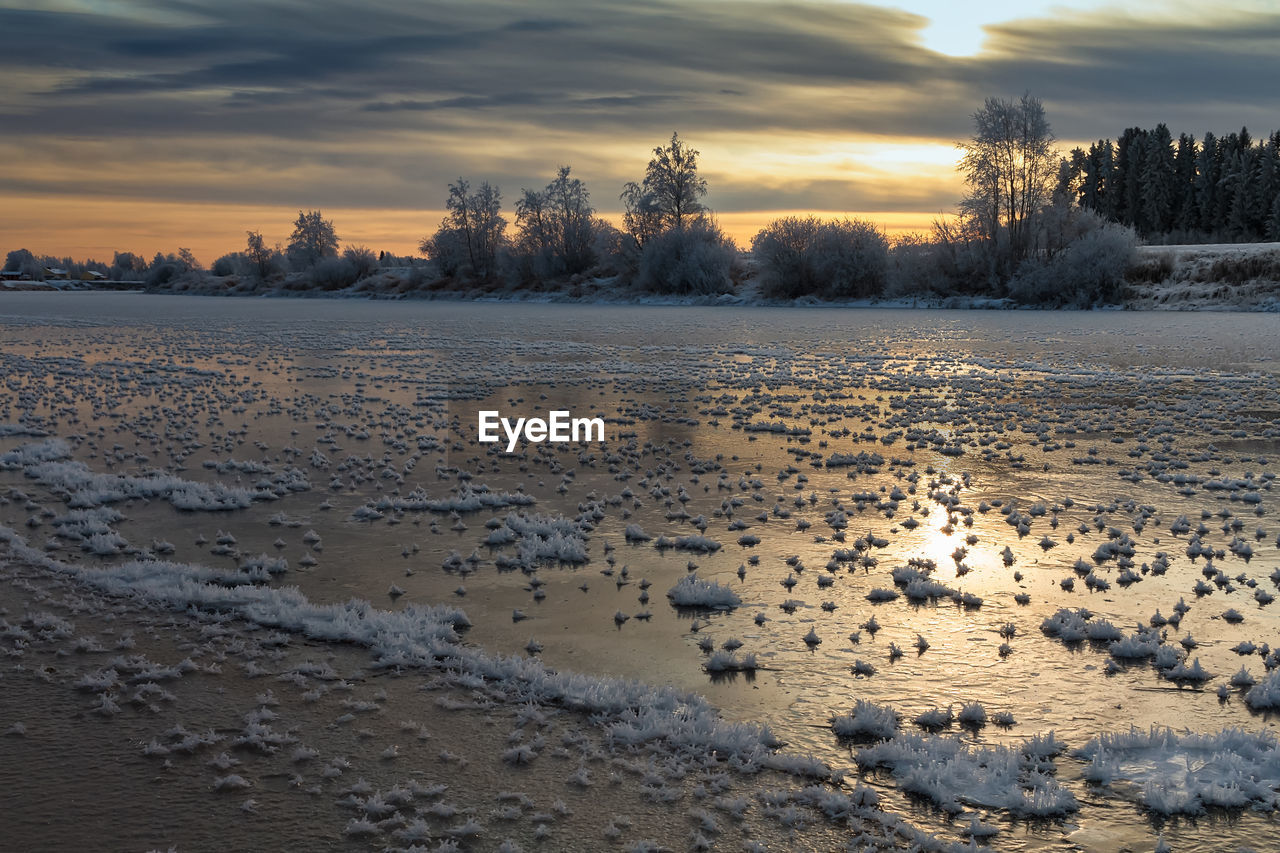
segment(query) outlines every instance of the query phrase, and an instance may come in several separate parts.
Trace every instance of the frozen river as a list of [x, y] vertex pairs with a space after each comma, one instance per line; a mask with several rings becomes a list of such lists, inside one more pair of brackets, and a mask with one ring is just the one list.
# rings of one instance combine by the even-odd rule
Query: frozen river
[[[630, 307], [184, 298], [135, 294], [15, 294], [0, 299], [0, 556], [8, 583], [0, 600], [0, 730], [8, 729], [0, 785], [23, 792], [0, 826], [25, 849], [65, 849], [108, 837], [110, 849], [450, 849], [683, 849], [843, 849], [847, 844], [941, 848], [970, 841], [999, 850], [1152, 850], [1161, 835], [1178, 851], [1273, 845], [1280, 772], [1275, 726], [1280, 529], [1274, 479], [1280, 452], [1280, 323], [1263, 315]], [[605, 422], [604, 442], [479, 443], [479, 411], [531, 419], [559, 410]]]

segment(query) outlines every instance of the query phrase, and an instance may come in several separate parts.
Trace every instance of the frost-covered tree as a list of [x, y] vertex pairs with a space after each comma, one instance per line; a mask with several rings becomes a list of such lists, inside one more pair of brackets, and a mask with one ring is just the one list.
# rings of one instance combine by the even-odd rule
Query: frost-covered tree
[[304, 212], [300, 210], [286, 251], [292, 265], [297, 269], [308, 269], [324, 259], [337, 256], [339, 241], [333, 222], [324, 218], [321, 211], [313, 210]]
[[713, 295], [732, 291], [739, 264], [738, 248], [708, 216], [688, 221], [683, 227], [672, 227], [654, 236], [643, 247], [640, 253], [635, 281], [642, 289], [654, 292], [694, 295]]
[[11, 251], [7, 254], [4, 271], [17, 272], [26, 277], [34, 280], [43, 278], [43, 268], [33, 254], [28, 250], [24, 248]]
[[668, 145], [655, 147], [643, 181], [626, 183], [620, 198], [624, 205], [624, 224], [626, 229], [641, 245], [664, 230], [683, 227], [702, 218], [707, 211], [700, 200], [707, 194], [707, 183], [698, 173], [698, 151], [693, 149], [674, 132]]
[[275, 269], [279, 251], [278, 244], [275, 248], [267, 246], [261, 233], [256, 231], [247, 231], [246, 249], [244, 254], [247, 259], [260, 279], [266, 279]]
[[1053, 147], [1055, 140], [1040, 100], [1027, 93], [1018, 101], [988, 98], [982, 109], [973, 114], [974, 134], [970, 140], [959, 145], [964, 152], [960, 167], [969, 191], [960, 204], [963, 213], [978, 222], [989, 243], [997, 250], [995, 257], [1016, 264], [1031, 250], [1031, 218], [1050, 199], [1058, 172], [1059, 156]]
[[519, 229], [516, 245], [522, 275], [543, 277], [580, 273], [595, 265], [596, 255], [594, 245], [599, 221], [595, 218], [586, 187], [580, 179], [570, 177], [570, 166], [560, 166], [556, 177], [542, 190], [523, 189], [521, 198], [515, 203], [516, 223]]
[[144, 259], [131, 252], [118, 252], [114, 253], [112, 264], [109, 269], [108, 277], [115, 281], [138, 280], [147, 268], [147, 263]]
[[466, 275], [483, 280], [491, 279], [497, 272], [498, 255], [505, 241], [506, 220], [501, 214], [501, 195], [499, 190], [485, 181], [473, 193], [469, 182], [462, 177], [456, 183], [450, 184], [446, 207], [447, 215], [434, 235], [424, 239], [420, 245], [421, 250], [436, 263], [442, 274], [447, 276]]
[[363, 245], [351, 246], [344, 247], [342, 255], [343, 260], [351, 265], [355, 272], [357, 280], [367, 277], [378, 271], [380, 265], [378, 256], [369, 248]]
[[175, 278], [194, 269], [198, 269], [198, 265], [189, 249], [180, 249], [178, 254], [171, 253], [167, 254], [157, 252], [148, 268], [145, 282], [150, 287], [159, 287], [167, 284]]

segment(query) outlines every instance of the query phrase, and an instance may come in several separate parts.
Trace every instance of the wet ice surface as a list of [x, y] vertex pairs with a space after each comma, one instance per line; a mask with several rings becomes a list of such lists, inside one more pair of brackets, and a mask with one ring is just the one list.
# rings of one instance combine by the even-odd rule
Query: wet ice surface
[[[0, 511], [6, 544], [2, 728], [21, 758], [5, 771], [26, 780], [32, 807], [107, 789], [149, 804], [132, 818], [102, 808], [100, 827], [127, 849], [211, 849], [228, 836], [271, 849], [299, 837], [308, 847], [496, 849], [507, 838], [528, 850], [654, 843], [740, 850], [745, 840], [823, 849], [891, 832], [898, 818], [947, 844], [973, 836], [996, 849], [1152, 849], [1160, 833], [1180, 851], [1257, 844], [1272, 835], [1280, 767], [1274, 737], [1277, 544], [1273, 483], [1280, 443], [1280, 328], [1261, 317], [469, 305], [193, 299], [106, 294], [9, 294], [0, 310], [6, 390], [0, 415]], [[609, 421], [605, 445], [528, 445], [512, 456], [475, 441], [479, 408], [526, 416], [560, 408]], [[32, 849], [74, 845], [78, 829], [33, 814], [17, 824]], [[73, 773], [77, 741], [116, 775]], [[803, 772], [831, 773], [823, 800]]]

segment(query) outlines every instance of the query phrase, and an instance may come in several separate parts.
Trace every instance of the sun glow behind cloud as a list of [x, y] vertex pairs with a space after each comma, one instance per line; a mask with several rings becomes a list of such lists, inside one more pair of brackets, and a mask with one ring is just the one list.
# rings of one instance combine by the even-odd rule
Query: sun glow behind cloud
[[284, 239], [298, 208], [325, 210], [344, 239], [402, 254], [436, 226], [448, 183], [460, 176], [501, 186], [508, 216], [522, 187], [542, 187], [563, 163], [587, 183], [600, 214], [617, 222], [621, 185], [640, 178], [651, 151], [675, 130], [701, 152], [710, 205], [740, 244], [777, 214], [798, 213], [869, 218], [892, 231], [922, 229], [961, 197], [954, 143], [970, 133], [969, 117], [986, 96], [1016, 96], [1027, 89], [1044, 100], [1062, 147], [1163, 121], [1176, 131], [1273, 130], [1278, 11], [1273, 0], [1232, 0], [1228, 8], [1181, 0], [987, 2], [965, 5], [917, 0], [871, 4], [840, 0], [651, 0], [549, 0], [538, 5], [489, 0], [437, 5], [321, 0], [303, 7], [253, 0], [193, 0], [176, 7], [158, 0], [57, 0], [36, 4], [0, 0], [0, 30], [9, 36], [0, 66], [0, 228], [6, 241], [40, 252], [100, 255], [111, 248], [150, 254], [189, 245], [204, 260], [242, 248], [244, 228], [261, 229], [271, 242]]
[[[953, 57], [973, 56], [982, 52], [989, 35], [989, 28], [1014, 22], [1037, 20], [1056, 20], [1065, 25], [1072, 25], [1095, 18], [1101, 13], [1125, 17], [1144, 15], [1184, 19], [1223, 14], [1211, 4], [1193, 3], [1184, 0], [1132, 0], [1122, 3], [1111, 0], [983, 0], [977, 3], [964, 3], [953, 0], [898, 0], [887, 4], [926, 18], [927, 22], [920, 32], [920, 43], [931, 51]], [[1272, 0], [1255, 0], [1251, 3], [1235, 4], [1238, 8], [1267, 9]]]

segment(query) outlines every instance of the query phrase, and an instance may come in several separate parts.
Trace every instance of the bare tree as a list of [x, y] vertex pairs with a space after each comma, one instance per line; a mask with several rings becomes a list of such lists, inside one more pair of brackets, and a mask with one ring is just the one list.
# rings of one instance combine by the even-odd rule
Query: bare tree
[[1053, 146], [1055, 139], [1046, 118], [1041, 101], [1027, 93], [1018, 101], [988, 98], [983, 108], [973, 115], [975, 131], [972, 140], [958, 144], [965, 152], [959, 167], [970, 190], [961, 203], [961, 211], [975, 221], [995, 251], [993, 257], [1015, 265], [1029, 253], [1032, 247], [1032, 218], [1050, 198], [1055, 183], [1060, 158]]
[[260, 232], [252, 231], [247, 231], [247, 241], [245, 255], [257, 271], [260, 279], [265, 279], [271, 272], [276, 249], [267, 246], [263, 237]]

